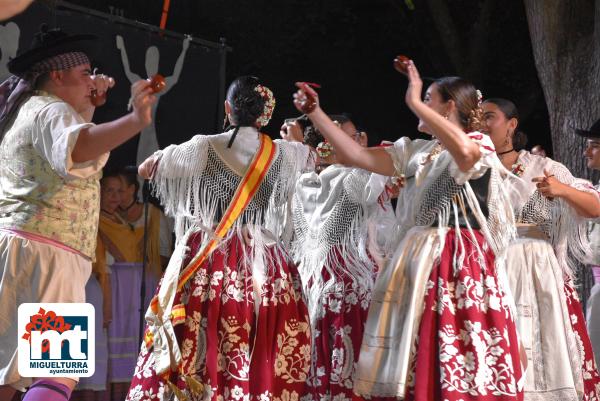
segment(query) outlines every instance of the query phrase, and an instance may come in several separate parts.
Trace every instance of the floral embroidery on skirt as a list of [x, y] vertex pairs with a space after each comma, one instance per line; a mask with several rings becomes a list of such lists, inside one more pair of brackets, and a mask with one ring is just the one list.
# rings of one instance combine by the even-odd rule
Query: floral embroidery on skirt
[[[319, 300], [319, 306], [316, 318], [313, 324], [313, 343], [311, 367], [308, 394], [300, 399], [304, 401], [317, 401], [324, 400], [347, 401], [360, 401], [366, 399], [354, 393], [354, 374], [360, 351], [366, 319], [371, 298], [371, 292], [366, 283], [362, 283], [347, 274], [341, 273], [336, 278], [336, 282], [332, 289], [323, 294]], [[336, 264], [343, 265], [344, 261], [341, 252], [332, 252]], [[370, 396], [369, 400], [376, 401], [383, 400], [388, 398]], [[323, 270], [323, 277], [326, 282], [329, 278], [328, 273]], [[376, 275], [376, 270], [373, 274], [373, 282]], [[395, 397], [389, 399], [395, 401]]]
[[[494, 256], [492, 251], [484, 247], [484, 239], [480, 232], [474, 231], [475, 238], [465, 229], [460, 229], [460, 239], [454, 229], [448, 232], [439, 262], [431, 271], [425, 297], [425, 307], [412, 353], [411, 366], [406, 399], [419, 401], [432, 400], [456, 401], [463, 400], [522, 400], [523, 394], [517, 388], [522, 375], [516, 327], [503, 291], [500, 287], [494, 264]], [[484, 249], [482, 256], [476, 249]]]
[[583, 309], [579, 300], [576, 290], [573, 285], [572, 279], [565, 277], [565, 292], [567, 300], [567, 306], [570, 316], [570, 322], [573, 328], [577, 341], [582, 363], [583, 381], [584, 394], [582, 400], [585, 401], [596, 401], [600, 400], [600, 376], [597, 369], [590, 339], [587, 330], [583, 313]]
[[[189, 281], [175, 296], [175, 304], [184, 304], [186, 314], [185, 322], [174, 327], [182, 354], [181, 374], [171, 374], [169, 380], [177, 386], [189, 400], [223, 401], [228, 400], [242, 400], [273, 401], [297, 399], [304, 394], [310, 366], [310, 330], [307, 310], [302, 297], [297, 271], [283, 252], [276, 247], [265, 247], [264, 283], [258, 285], [253, 278], [252, 266], [247, 257], [252, 250], [235, 235], [214, 252]], [[171, 391], [164, 378], [157, 375], [154, 369], [154, 354], [142, 347], [127, 400], [132, 401], [163, 399]], [[202, 235], [198, 233], [191, 236], [188, 242], [192, 255], [197, 252]], [[186, 381], [186, 375], [203, 385], [202, 391], [195, 391]], [[259, 299], [255, 299], [255, 288], [260, 288]]]

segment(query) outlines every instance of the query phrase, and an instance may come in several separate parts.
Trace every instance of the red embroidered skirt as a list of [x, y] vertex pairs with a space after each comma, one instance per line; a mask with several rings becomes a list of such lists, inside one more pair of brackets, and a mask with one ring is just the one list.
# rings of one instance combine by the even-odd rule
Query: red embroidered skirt
[[[179, 373], [171, 375], [169, 379], [191, 400], [259, 400], [296, 399], [304, 394], [310, 366], [310, 331], [306, 306], [302, 298], [299, 276], [286, 254], [276, 247], [265, 247], [265, 265], [254, 272], [249, 257], [254, 250], [235, 236], [220, 246], [176, 295], [174, 305], [184, 304], [186, 314], [185, 321], [175, 327], [183, 362]], [[154, 370], [154, 355], [142, 347], [127, 400], [135, 401], [161, 399], [170, 391], [164, 377], [158, 376]], [[202, 234], [191, 235], [187, 245], [191, 250], [184, 266], [198, 250]], [[204, 385], [200, 393], [186, 386], [185, 375]]]
[[[429, 277], [424, 303], [425, 307], [414, 347], [406, 399], [419, 401], [523, 400], [523, 393], [516, 388], [522, 376], [516, 327], [498, 279], [494, 263], [495, 258], [492, 250], [483, 248], [485, 242], [482, 234], [476, 230], [474, 239], [466, 229], [460, 229], [460, 239], [453, 228], [447, 234], [438, 265], [434, 266]], [[478, 257], [477, 246], [483, 251], [483, 264]], [[454, 257], [463, 254], [462, 262]]]

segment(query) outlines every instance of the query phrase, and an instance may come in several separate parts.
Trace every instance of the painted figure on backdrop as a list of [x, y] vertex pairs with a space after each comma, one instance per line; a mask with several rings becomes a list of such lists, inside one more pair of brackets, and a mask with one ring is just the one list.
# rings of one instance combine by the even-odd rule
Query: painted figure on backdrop
[[1, 55], [0, 62], [0, 82], [2, 82], [10, 76], [11, 74], [8, 68], [8, 62], [12, 59], [16, 57], [19, 45], [20, 29], [18, 25], [14, 22], [9, 22], [4, 25], [0, 25], [0, 51]]
[[[136, 158], [136, 164], [139, 165], [148, 157], [158, 150], [159, 146], [156, 128], [156, 112], [160, 101], [160, 97], [164, 95], [177, 84], [183, 68], [185, 56], [189, 47], [191, 37], [186, 36], [182, 44], [182, 50], [175, 64], [172, 75], [165, 77], [166, 87], [158, 96], [158, 100], [154, 105], [152, 111], [152, 117], [153, 123], [144, 129], [141, 134], [139, 140]], [[156, 46], [151, 46], [147, 48], [145, 58], [145, 71], [147, 77], [152, 77], [159, 72], [160, 55], [159, 50]], [[126, 75], [130, 82], [134, 82], [140, 79], [139, 75], [131, 71], [130, 62], [122, 35], [116, 35], [116, 45], [120, 52], [124, 70]]]

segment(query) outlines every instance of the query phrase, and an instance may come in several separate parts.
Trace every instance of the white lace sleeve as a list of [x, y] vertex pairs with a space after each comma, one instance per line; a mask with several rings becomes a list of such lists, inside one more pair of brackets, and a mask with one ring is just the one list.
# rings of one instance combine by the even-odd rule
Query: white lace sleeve
[[494, 146], [489, 136], [483, 134], [479, 132], [474, 132], [466, 134], [479, 146], [481, 155], [480, 159], [466, 172], [461, 171], [453, 158], [449, 165], [449, 174], [453, 177], [457, 184], [461, 185], [470, 180], [479, 178], [484, 175], [488, 168], [493, 166], [497, 166], [498, 159], [495, 150]]
[[553, 161], [552, 165], [550, 169], [550, 173], [555, 175], [558, 180], [574, 188], [584, 192], [591, 193], [598, 195], [598, 192], [591, 183], [591, 182], [585, 179], [574, 177], [567, 167], [557, 161]]
[[560, 163], [553, 160], [549, 172], [555, 176], [559, 181], [572, 187], [580, 191], [588, 193], [595, 195], [597, 199], [600, 199], [600, 194], [596, 188], [591, 184], [591, 182], [585, 179], [574, 177], [567, 167]]
[[158, 196], [165, 208], [165, 213], [170, 216], [175, 216], [177, 212], [185, 210], [185, 206], [194, 194], [199, 193], [199, 177], [206, 167], [208, 152], [208, 136], [196, 135], [191, 140], [179, 145], [171, 145], [160, 152], [160, 159], [155, 173], [152, 179], [154, 193]]
[[277, 139], [273, 141], [279, 146], [285, 149], [286, 154], [290, 155], [295, 162], [293, 163], [296, 167], [296, 172], [299, 173], [315, 167], [310, 163], [314, 164], [314, 160], [311, 156], [310, 148], [302, 143]]
[[197, 135], [188, 141], [178, 145], [171, 145], [160, 152], [160, 160], [154, 178], [155, 181], [160, 179], [169, 178], [177, 178], [200, 174], [206, 167], [208, 144], [208, 136]]
[[383, 191], [384, 190], [387, 177], [378, 174], [372, 173], [362, 169], [356, 168], [346, 168], [350, 170], [344, 180], [344, 185], [347, 195], [355, 202], [365, 206], [369, 206], [377, 202], [378, 198]]
[[[589, 263], [591, 252], [588, 234], [588, 219], [579, 215], [576, 210], [572, 207], [563, 199], [559, 199], [552, 202], [552, 223], [550, 237], [559, 261], [567, 260], [571, 271], [575, 266], [568, 260], [571, 256], [583, 263]], [[559, 181], [581, 191], [591, 193], [595, 195], [598, 200], [598, 193], [594, 188], [589, 181], [574, 177], [570, 171], [562, 164], [552, 160], [551, 163], [547, 168]]]
[[591, 258], [590, 262], [595, 265], [600, 265], [600, 224], [596, 223], [591, 223], [589, 230], [591, 253]]

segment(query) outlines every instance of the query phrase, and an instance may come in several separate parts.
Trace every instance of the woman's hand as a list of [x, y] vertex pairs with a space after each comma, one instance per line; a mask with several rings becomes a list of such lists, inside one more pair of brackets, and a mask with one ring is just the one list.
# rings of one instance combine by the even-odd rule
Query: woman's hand
[[423, 102], [421, 98], [422, 94], [423, 83], [420, 77], [420, 75], [413, 61], [409, 60], [406, 66], [409, 83], [406, 93], [405, 98], [406, 103], [409, 108], [414, 111], [415, 104], [416, 105]]
[[300, 89], [293, 95], [294, 99], [294, 104], [298, 111], [304, 114], [308, 115], [313, 112], [318, 108], [320, 108], [318, 95], [316, 91], [310, 87], [307, 83], [303, 82], [296, 82], [296, 86]]
[[298, 142], [302, 143], [304, 139], [303, 132], [301, 128], [296, 121], [285, 121], [283, 125], [281, 126], [280, 131], [280, 135], [282, 139], [292, 142]]
[[151, 179], [153, 176], [158, 166], [159, 158], [158, 156], [152, 155], [145, 160], [138, 168], [138, 173], [142, 178], [147, 179]]
[[569, 186], [561, 182], [552, 174], [548, 170], [544, 169], [544, 176], [536, 177], [532, 178], [532, 182], [536, 182], [537, 189], [540, 194], [552, 200], [554, 198], [559, 197], [563, 197], [565, 192], [565, 188]]
[[140, 80], [132, 84], [131, 89], [131, 93], [130, 104], [133, 109], [133, 114], [142, 125], [146, 126], [152, 123], [152, 107], [157, 100], [156, 96], [154, 95], [154, 91], [149, 80]]

